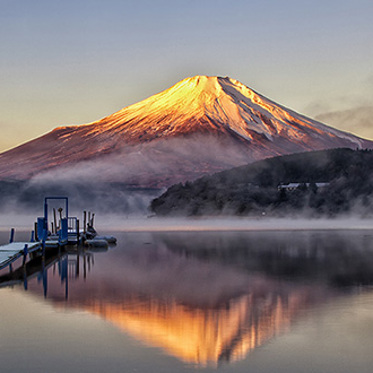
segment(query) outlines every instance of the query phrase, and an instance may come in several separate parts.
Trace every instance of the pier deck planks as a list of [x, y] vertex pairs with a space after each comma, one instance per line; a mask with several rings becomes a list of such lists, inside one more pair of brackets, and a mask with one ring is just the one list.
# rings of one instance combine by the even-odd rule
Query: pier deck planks
[[39, 249], [41, 246], [41, 242], [13, 242], [8, 244], [0, 246], [0, 269], [4, 267], [21, 256], [23, 255], [25, 245], [29, 246], [28, 247], [28, 252], [32, 252]]

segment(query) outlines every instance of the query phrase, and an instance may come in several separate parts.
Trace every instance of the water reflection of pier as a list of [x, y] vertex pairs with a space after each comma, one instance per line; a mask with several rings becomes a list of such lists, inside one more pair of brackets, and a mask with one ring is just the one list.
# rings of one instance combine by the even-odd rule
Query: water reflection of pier
[[38, 284], [42, 284], [44, 297], [47, 297], [48, 293], [49, 279], [51, 275], [54, 279], [57, 275], [64, 290], [64, 297], [67, 301], [69, 293], [69, 281], [72, 279], [77, 279], [82, 276], [85, 279], [95, 261], [92, 253], [81, 250], [70, 251], [72, 252], [67, 251], [50, 254], [45, 257], [37, 257], [15, 271], [0, 276], [0, 287], [6, 287], [18, 285], [23, 285], [24, 289], [28, 291], [29, 283], [36, 279]]

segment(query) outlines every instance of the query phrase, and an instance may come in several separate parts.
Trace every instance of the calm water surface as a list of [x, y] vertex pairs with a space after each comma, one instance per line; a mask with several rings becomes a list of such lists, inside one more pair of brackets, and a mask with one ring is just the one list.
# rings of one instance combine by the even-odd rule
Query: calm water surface
[[[22, 269], [9, 277], [6, 270], [0, 273], [0, 354], [1, 372], [179, 372], [187, 371], [260, 372], [371, 372], [373, 364], [373, 231], [298, 231], [268, 232], [198, 232], [116, 233], [119, 244], [106, 251], [73, 251], [48, 258], [44, 264], [39, 259], [29, 263], [26, 272]], [[0, 234], [3, 244], [7, 239], [7, 233]]]

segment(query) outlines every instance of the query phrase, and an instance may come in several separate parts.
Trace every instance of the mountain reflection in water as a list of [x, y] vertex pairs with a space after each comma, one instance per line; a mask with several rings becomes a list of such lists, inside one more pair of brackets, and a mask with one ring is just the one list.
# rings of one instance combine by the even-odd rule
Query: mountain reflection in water
[[[355, 236], [350, 234], [317, 232], [247, 233], [184, 233], [122, 234], [119, 245], [102, 253], [84, 252], [64, 255], [48, 268], [43, 282], [47, 300], [53, 302], [56, 306], [83, 310], [100, 316], [147, 345], [158, 347], [185, 362], [202, 366], [218, 364], [225, 361], [235, 361], [245, 358], [249, 352], [287, 329], [307, 309], [330, 300], [345, 291], [345, 286], [373, 283], [372, 241], [361, 234]], [[29, 290], [35, 293], [42, 293], [41, 281], [30, 280], [28, 286]]]

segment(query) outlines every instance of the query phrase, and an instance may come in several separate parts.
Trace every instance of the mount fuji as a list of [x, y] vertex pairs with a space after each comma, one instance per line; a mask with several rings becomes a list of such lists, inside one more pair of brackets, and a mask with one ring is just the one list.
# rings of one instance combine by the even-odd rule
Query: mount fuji
[[88, 124], [59, 127], [44, 135], [15, 148], [0, 154], [0, 179], [52, 181], [81, 179], [86, 181], [119, 182], [138, 187], [165, 187], [177, 182], [192, 180], [203, 175], [245, 164], [268, 157], [306, 151], [343, 147], [354, 148], [373, 148], [373, 142], [333, 128], [281, 106], [235, 80], [228, 77], [217, 77], [198, 76], [182, 80], [170, 88], [97, 121]]

